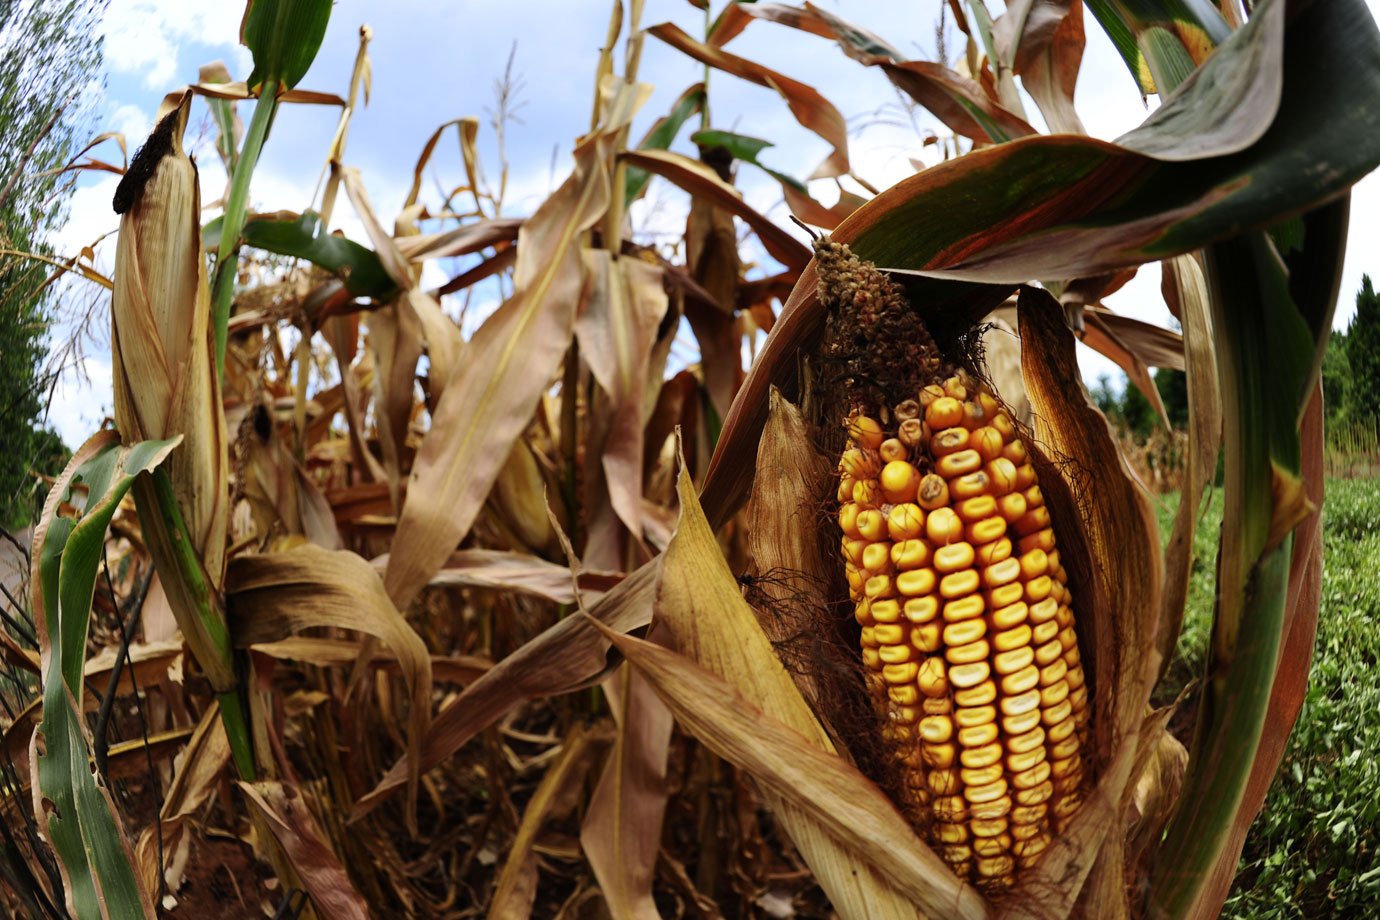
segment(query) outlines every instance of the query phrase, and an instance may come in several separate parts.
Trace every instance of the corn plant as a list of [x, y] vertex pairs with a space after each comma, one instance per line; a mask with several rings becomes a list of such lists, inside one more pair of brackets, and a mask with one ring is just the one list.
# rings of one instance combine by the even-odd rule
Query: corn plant
[[[478, 118], [447, 121], [423, 145], [404, 207], [389, 229], [347, 153], [353, 114], [370, 92], [367, 26], [345, 96], [299, 88], [327, 28], [327, 3], [258, 0], [243, 24], [255, 71], [241, 84], [219, 68], [176, 95], [121, 183], [113, 313], [117, 434], [97, 434], [54, 487], [34, 546], [44, 634], [34, 655], [10, 635], [9, 658], [41, 676], [42, 701], [5, 727], [6, 749], [31, 766], [4, 787], [33, 801], [60, 871], [29, 854], [46, 900], [82, 917], [148, 916], [208, 856], [210, 821], [253, 842], [243, 874], [272, 873], [280, 909], [326, 917], [574, 914], [597, 900], [612, 917], [755, 914], [791, 879], [800, 914], [851, 917], [1210, 917], [1218, 914], [1304, 698], [1320, 595], [1323, 431], [1318, 371], [1332, 325], [1351, 185], [1380, 162], [1380, 34], [1360, 0], [1234, 2], [1089, 2], [1141, 89], [1162, 99], [1140, 127], [1111, 143], [1086, 137], [1072, 101], [1085, 35], [1083, 5], [1052, 0], [949, 4], [969, 41], [961, 66], [906, 59], [897, 46], [818, 7], [730, 2], [694, 37], [671, 23], [643, 27], [641, 2], [616, 3], [591, 80], [596, 104], [567, 176], [531, 215], [504, 216], [504, 182], [484, 178]], [[728, 50], [746, 28], [835, 45], [945, 124], [944, 161], [880, 191], [852, 168], [845, 118], [818, 89]], [[1078, 337], [1117, 361], [1158, 407], [1149, 366], [1185, 369], [1191, 398], [1181, 503], [1163, 543], [1152, 502], [1077, 374]], [[293, 117], [289, 103], [338, 107], [318, 199], [303, 213], [249, 211], [252, 174], [274, 119]], [[767, 143], [714, 125], [712, 70], [772, 91], [830, 150], [808, 181], [764, 166]], [[1225, 490], [1212, 635], [1197, 688], [1160, 687], [1181, 632], [1198, 512], [1221, 452]], [[641, 55], [648, 38], [680, 50], [706, 69], [638, 142], [629, 132], [650, 91]], [[229, 184], [222, 215], [200, 227], [195, 165], [181, 147], [191, 106], [208, 105]], [[689, 198], [684, 244], [671, 253], [639, 242], [627, 215], [655, 182]], [[1115, 315], [1101, 299], [1155, 261], [1181, 335]], [[752, 209], [734, 184], [734, 164], [767, 171], [811, 241]], [[157, 576], [141, 627], [102, 642], [100, 603], [120, 613]], [[455, 184], [432, 199], [421, 181], [451, 131], [459, 142]], [[454, 306], [487, 284], [502, 302], [466, 336]], [[143, 737], [114, 750], [104, 734], [134, 722], [115, 700], [148, 701]], [[988, 323], [1019, 332], [1020, 375], [1002, 372]], [[93, 590], [105, 530], [129, 577]], [[341, 190], [368, 238], [327, 232]], [[120, 790], [143, 756], [156, 814]], [[737, 225], [748, 227], [775, 269], [746, 264]], [[109, 701], [88, 722], [82, 692], [100, 678]], [[670, 150], [698, 113], [697, 159]], [[811, 180], [834, 180], [841, 195], [828, 207], [812, 195]], [[453, 273], [439, 289], [422, 285], [428, 260]], [[236, 105], [254, 100], [248, 132], [235, 143]], [[1193, 707], [1193, 734], [1170, 730], [1180, 705]], [[1037, 133], [1027, 103], [1055, 133]]]

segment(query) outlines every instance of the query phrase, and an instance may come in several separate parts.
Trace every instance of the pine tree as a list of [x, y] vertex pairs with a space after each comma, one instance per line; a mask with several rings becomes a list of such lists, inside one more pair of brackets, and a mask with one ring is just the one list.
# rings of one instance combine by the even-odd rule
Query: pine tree
[[1352, 376], [1350, 390], [1352, 418], [1374, 420], [1380, 416], [1380, 300], [1373, 288], [1369, 275], [1364, 275], [1356, 300], [1357, 310], [1347, 329], [1346, 353]]

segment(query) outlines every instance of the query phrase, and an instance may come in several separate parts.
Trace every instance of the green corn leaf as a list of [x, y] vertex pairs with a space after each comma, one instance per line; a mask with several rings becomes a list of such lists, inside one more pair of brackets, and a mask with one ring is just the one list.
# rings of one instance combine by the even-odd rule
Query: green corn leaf
[[242, 43], [252, 51], [254, 68], [247, 81], [251, 88], [272, 82], [285, 90], [295, 87], [305, 75], [315, 58], [322, 42], [331, 11], [331, 0], [251, 0], [243, 26]]
[[386, 299], [397, 289], [373, 250], [347, 238], [322, 232], [319, 215], [309, 210], [296, 219], [255, 218], [245, 223], [242, 238], [248, 245], [279, 254], [306, 259], [314, 264], [343, 278], [346, 288], [352, 295]]
[[[39, 812], [67, 880], [69, 908], [80, 920], [153, 916], [151, 901], [140, 885], [121, 823], [107, 792], [90, 766], [90, 749], [79, 705], [92, 600], [96, 578], [101, 564], [106, 530], [118, 505], [140, 474], [158, 466], [181, 440], [149, 441], [124, 448], [115, 432], [101, 432], [80, 448], [50, 495], [35, 537], [42, 633], [40, 639], [45, 659], [43, 716], [35, 738], [35, 812]], [[58, 515], [61, 501], [82, 506], [79, 518]], [[84, 498], [76, 485], [85, 486]]]
[[[689, 88], [679, 97], [669, 113], [655, 123], [638, 147], [641, 150], [668, 150], [686, 122], [697, 112], [702, 111], [706, 101], [706, 96], [703, 83], [697, 83]], [[624, 202], [630, 203], [642, 194], [650, 180], [651, 174], [646, 170], [636, 167], [629, 167], [626, 171], [625, 194]]]
[[1182, 82], [1212, 49], [1226, 41], [1231, 32], [1220, 12], [1210, 0], [1088, 0], [1087, 6], [1108, 34], [1144, 94], [1166, 93]]

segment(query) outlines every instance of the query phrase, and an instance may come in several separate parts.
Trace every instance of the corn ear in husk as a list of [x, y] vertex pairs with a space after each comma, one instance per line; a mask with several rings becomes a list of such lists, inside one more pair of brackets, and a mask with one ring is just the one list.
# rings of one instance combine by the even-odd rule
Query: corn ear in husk
[[166, 480], [141, 477], [135, 488], [144, 535], [183, 634], [218, 692], [234, 686], [221, 602], [228, 500], [224, 485], [228, 471], [226, 430], [212, 353], [209, 291], [201, 239], [199, 190], [196, 166], [180, 146], [191, 98], [188, 94], [159, 123], [116, 189], [115, 208], [121, 214], [112, 309], [112, 343], [116, 424], [125, 443], [182, 436], [184, 441], [171, 458]]

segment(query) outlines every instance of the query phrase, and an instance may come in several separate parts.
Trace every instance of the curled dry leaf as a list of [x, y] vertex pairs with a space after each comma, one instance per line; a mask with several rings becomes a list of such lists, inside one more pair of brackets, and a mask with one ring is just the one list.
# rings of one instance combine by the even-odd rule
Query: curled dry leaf
[[[397, 656], [410, 697], [408, 737], [409, 750], [420, 751], [430, 721], [432, 676], [429, 655], [420, 637], [406, 622], [386, 594], [380, 577], [366, 560], [349, 551], [329, 551], [309, 544], [285, 552], [237, 557], [232, 563], [227, 581], [229, 605], [233, 613], [234, 641], [239, 648], [279, 640], [306, 628], [327, 626], [358, 631], [381, 641]], [[416, 768], [408, 778], [410, 805], [415, 804]]]
[[[220, 778], [230, 759], [230, 749], [219, 714], [218, 704], [212, 703], [203, 714], [181, 755], [158, 815], [159, 828], [147, 827], [140, 834], [135, 850], [138, 866], [145, 888], [151, 891], [159, 890], [159, 875], [164, 874], [171, 889], [175, 892], [181, 884], [180, 874], [172, 869], [185, 860], [184, 849], [188, 842], [184, 835], [185, 826], [217, 790]], [[160, 848], [169, 863], [159, 866]]]
[[833, 147], [832, 154], [811, 174], [810, 179], [840, 176], [849, 172], [846, 122], [841, 113], [814, 88], [756, 63], [695, 40], [674, 24], [664, 23], [649, 27], [646, 31], [698, 61], [749, 81], [774, 90], [781, 95], [800, 124], [820, 136]]
[[[455, 586], [489, 588], [526, 594], [562, 604], [575, 604], [575, 598], [570, 569], [534, 556], [508, 551], [473, 549], [457, 551], [451, 555], [443, 567], [428, 583], [429, 587]], [[586, 600], [598, 597], [623, 580], [622, 573], [583, 570], [576, 579]], [[390, 557], [386, 554], [373, 561], [377, 568], [385, 571]]]
[[625, 665], [608, 677], [602, 685], [617, 723], [617, 733], [581, 826], [580, 840], [613, 917], [655, 920], [661, 916], [653, 899], [653, 885], [660, 856], [664, 818], [670, 789], [666, 780], [673, 725], [671, 713], [639, 672]]
[[740, 218], [756, 232], [770, 255], [792, 270], [799, 271], [810, 261], [810, 251], [800, 241], [744, 202], [739, 191], [724, 181], [710, 168], [696, 160], [670, 151], [642, 150], [622, 152], [619, 157], [620, 161], [662, 176], [693, 195], [704, 198]]
[[521, 227], [513, 296], [485, 321], [468, 346], [473, 359], [465, 361], [434, 410], [432, 427], [418, 451], [394, 541], [386, 581], [390, 595], [400, 607], [409, 604], [469, 530], [507, 455], [562, 361], [571, 340], [579, 294], [585, 283], [580, 237], [603, 216], [611, 196], [609, 171], [614, 144], [651, 88], [610, 79], [604, 82], [606, 119], [576, 147], [574, 173]]
[[1019, 0], [1008, 5], [1007, 10], [992, 25], [993, 41], [1005, 67], [1022, 78], [1022, 85], [1036, 103], [1051, 131], [1057, 133], [1084, 134], [1084, 128], [1074, 108], [1074, 92], [1085, 44], [1083, 25], [1083, 4], [1077, 0]]
[[254, 810], [271, 832], [309, 895], [320, 916], [348, 920], [368, 920], [370, 915], [364, 899], [354, 887], [335, 853], [330, 849], [318, 824], [299, 792], [282, 783], [269, 781], [250, 783], [240, 781], [238, 786]]
[[[608, 669], [608, 642], [584, 617], [568, 616], [510, 654], [441, 709], [431, 724], [421, 755], [421, 770], [428, 770], [455, 753], [475, 735], [524, 702], [565, 693], [594, 684]], [[653, 597], [661, 561], [660, 555], [639, 568], [588, 609], [590, 615], [620, 633], [639, 629], [651, 622]], [[374, 789], [358, 800], [351, 821], [369, 813], [404, 782], [415, 764], [409, 755], [394, 765]]]
[[940, 63], [905, 60], [899, 51], [871, 32], [845, 21], [817, 6], [807, 3], [803, 9], [776, 4], [754, 4], [741, 7], [748, 15], [777, 22], [836, 41], [845, 54], [864, 65], [880, 67], [893, 84], [927, 109], [952, 130], [979, 143], [1001, 142], [1037, 133], [1022, 117], [989, 97], [978, 83]]
[[585, 308], [573, 325], [582, 356], [609, 402], [609, 410], [599, 415], [609, 420], [604, 444], [586, 448], [600, 456], [612, 507], [635, 539], [642, 539], [641, 523], [643, 435], [648, 412], [645, 402], [650, 357], [660, 324], [669, 306], [660, 267], [637, 258], [616, 257], [604, 250], [584, 250], [585, 266], [591, 285]]

